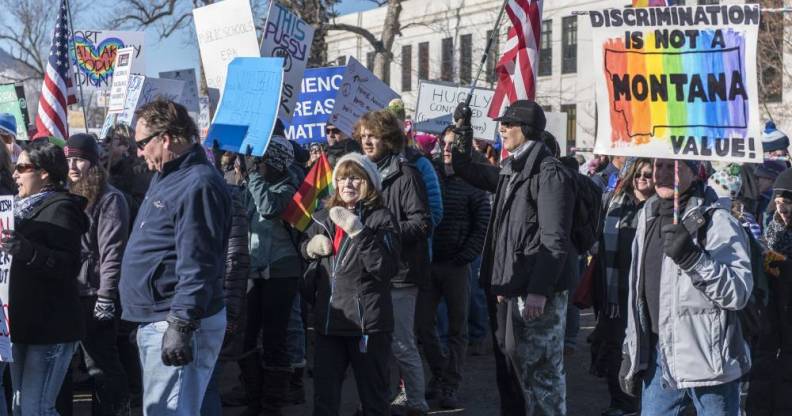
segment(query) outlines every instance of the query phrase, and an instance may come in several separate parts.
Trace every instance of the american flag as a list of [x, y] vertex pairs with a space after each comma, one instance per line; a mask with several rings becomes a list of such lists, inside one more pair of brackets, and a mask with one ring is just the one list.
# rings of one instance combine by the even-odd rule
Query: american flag
[[539, 58], [539, 43], [541, 30], [542, 0], [509, 0], [505, 8], [513, 27], [510, 29], [505, 51], [496, 67], [498, 82], [488, 114], [492, 118], [498, 117], [509, 104], [520, 99], [535, 99], [536, 91], [536, 77]]
[[67, 0], [61, 0], [55, 27], [53, 33], [52, 42], [38, 104], [38, 109], [35, 121], [37, 130], [37, 137], [52, 136], [64, 139], [68, 138], [68, 128], [67, 105], [77, 103], [74, 93], [72, 73], [69, 55], [69, 39], [71, 38], [69, 30]]

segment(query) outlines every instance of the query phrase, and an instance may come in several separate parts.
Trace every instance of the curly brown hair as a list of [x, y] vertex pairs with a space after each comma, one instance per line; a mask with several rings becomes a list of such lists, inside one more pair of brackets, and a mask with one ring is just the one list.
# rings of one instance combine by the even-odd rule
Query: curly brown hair
[[356, 141], [361, 142], [361, 135], [364, 128], [369, 130], [375, 136], [380, 138], [391, 153], [400, 153], [404, 148], [406, 140], [400, 122], [392, 112], [388, 110], [378, 110], [369, 112], [363, 115], [356, 123], [353, 130], [353, 136]]
[[175, 102], [161, 98], [155, 100], [144, 105], [135, 111], [135, 116], [139, 119], [143, 119], [151, 131], [168, 133], [173, 137], [175, 142], [179, 142], [194, 143], [198, 135], [198, 129], [184, 106]]
[[69, 192], [83, 197], [88, 200], [88, 206], [93, 206], [97, 199], [105, 190], [107, 182], [107, 171], [99, 164], [92, 164], [88, 171], [88, 175], [73, 183], [69, 178]]
[[[366, 208], [373, 209], [383, 207], [384, 203], [381, 195], [371, 182], [368, 175], [362, 167], [351, 160], [347, 160], [340, 165], [336, 167], [336, 178], [346, 178], [352, 176], [356, 176], [364, 179], [361, 183], [361, 192], [362, 196], [359, 200]], [[326, 208], [338, 206], [345, 207], [346, 203], [340, 197], [336, 184], [334, 182], [334, 192], [330, 195], [325, 203]]]

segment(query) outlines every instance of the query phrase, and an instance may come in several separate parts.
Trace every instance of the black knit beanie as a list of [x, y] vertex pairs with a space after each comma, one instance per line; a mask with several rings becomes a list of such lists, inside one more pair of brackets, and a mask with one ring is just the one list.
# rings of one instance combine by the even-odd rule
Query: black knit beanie
[[89, 161], [95, 166], [98, 162], [98, 156], [99, 158], [98, 147], [96, 141], [92, 135], [84, 133], [81, 133], [70, 136], [68, 140], [65, 149], [66, 158], [73, 157], [81, 158]]
[[792, 169], [785, 169], [777, 178], [774, 183], [773, 187], [773, 191], [774, 197], [781, 197], [785, 198], [792, 199]]

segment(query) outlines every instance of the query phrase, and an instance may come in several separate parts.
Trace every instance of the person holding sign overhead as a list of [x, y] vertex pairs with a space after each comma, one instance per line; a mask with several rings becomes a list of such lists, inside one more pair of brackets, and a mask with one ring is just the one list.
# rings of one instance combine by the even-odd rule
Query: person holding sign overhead
[[70, 194], [64, 188], [68, 170], [66, 159], [62, 150], [46, 141], [34, 141], [20, 154], [13, 176], [19, 189], [14, 208], [15, 231], [3, 230], [0, 249], [12, 257], [9, 287], [9, 315], [13, 360], [11, 366], [14, 414], [29, 415], [56, 414], [55, 401], [78, 343], [85, 336], [85, 323], [82, 317], [77, 280], [80, 267], [80, 240], [88, 228], [88, 220], [83, 211], [87, 201], [82, 197]]

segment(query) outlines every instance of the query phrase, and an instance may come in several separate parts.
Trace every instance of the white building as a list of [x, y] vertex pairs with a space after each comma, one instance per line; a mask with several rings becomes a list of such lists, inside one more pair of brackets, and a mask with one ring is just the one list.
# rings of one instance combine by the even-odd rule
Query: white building
[[[400, 18], [402, 36], [397, 36], [392, 51], [395, 57], [390, 69], [390, 86], [402, 96], [409, 111], [414, 109], [419, 79], [442, 80], [468, 85], [476, 71], [489, 34], [495, 23], [503, 0], [406, 0]], [[545, 0], [544, 4], [537, 100], [546, 110], [566, 112], [568, 116], [567, 141], [569, 147], [593, 147], [596, 122], [592, 42], [588, 17], [575, 12], [631, 5], [631, 0]], [[327, 36], [328, 60], [344, 65], [346, 56], [352, 56], [371, 67], [373, 47], [364, 39], [350, 32], [332, 31]], [[336, 22], [363, 27], [379, 38], [386, 13], [386, 6], [371, 10], [337, 17]], [[490, 58], [479, 81], [479, 86], [494, 88], [493, 69], [501, 49]], [[505, 14], [500, 25], [499, 45], [505, 45], [507, 30], [511, 23]], [[766, 108], [773, 114], [775, 108], [788, 108], [787, 102], [792, 94], [784, 93], [784, 102]], [[687, 0], [686, 4], [717, 4], [719, 0]], [[721, 0], [720, 3], [744, 3], [737, 0]], [[785, 79], [784, 92], [789, 91], [790, 83]], [[791, 127], [786, 124], [782, 119], [778, 126]], [[686, 1], [675, 1], [682, 5]]]

